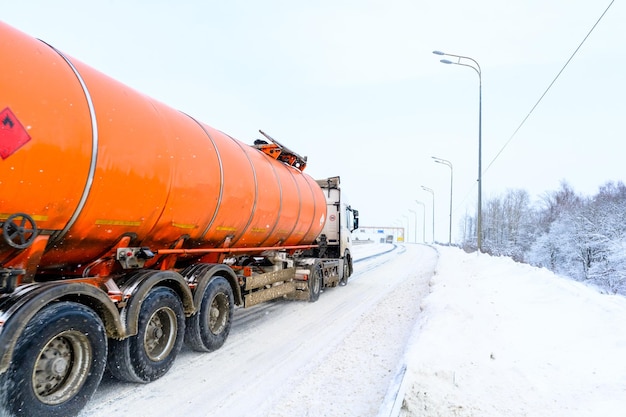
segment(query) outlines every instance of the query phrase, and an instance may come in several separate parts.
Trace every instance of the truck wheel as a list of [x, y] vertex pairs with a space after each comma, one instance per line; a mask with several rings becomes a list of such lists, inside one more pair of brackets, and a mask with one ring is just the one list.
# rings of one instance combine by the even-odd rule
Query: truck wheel
[[68, 416], [77, 415], [91, 397], [100, 383], [106, 363], [107, 339], [102, 321], [94, 311], [80, 304], [71, 302], [59, 302], [44, 308], [31, 320], [18, 340], [10, 367], [2, 376], [2, 405], [8, 415], [31, 416]]
[[165, 287], [155, 287], [147, 296], [142, 303], [139, 314], [137, 334], [122, 340], [111, 340], [109, 352], [108, 369], [113, 376], [123, 381], [145, 383], [158, 379], [169, 370], [182, 346], [184, 331], [184, 313], [181, 300], [172, 289]]
[[313, 265], [310, 271], [310, 274], [308, 282], [309, 290], [309, 301], [314, 302], [318, 300], [321, 292], [322, 284], [322, 266], [318, 263]]
[[221, 277], [214, 277], [207, 286], [204, 292], [200, 307], [198, 312], [187, 319], [185, 337], [186, 344], [194, 350], [204, 352], [209, 352], [219, 349], [224, 343], [230, 331], [232, 318], [234, 310], [234, 298], [231, 286], [225, 278]]
[[351, 259], [349, 253], [346, 253], [343, 260], [343, 274], [339, 284], [344, 286], [348, 284], [348, 280], [351, 274]]

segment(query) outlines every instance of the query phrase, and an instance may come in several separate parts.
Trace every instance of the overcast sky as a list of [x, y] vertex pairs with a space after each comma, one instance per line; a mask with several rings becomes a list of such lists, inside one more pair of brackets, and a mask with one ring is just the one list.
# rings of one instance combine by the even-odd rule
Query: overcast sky
[[530, 0], [507, 2], [495, 0], [409, 0], [227, 1], [101, 0], [93, 3], [82, 0], [22, 0], [3, 3], [0, 19], [140, 91], [189, 114], [245, 142], [252, 143], [261, 129], [308, 159], [307, 172], [315, 178], [339, 175], [365, 226], [399, 226], [411, 219], [409, 238], [413, 241], [413, 210], [417, 210], [421, 237], [421, 210], [414, 200], [425, 201], [429, 240], [432, 199], [420, 186], [435, 190], [436, 239], [447, 241], [450, 169], [431, 160], [432, 155], [451, 161], [454, 168], [453, 235], [465, 213], [475, 214], [478, 168], [478, 75], [471, 68], [442, 64], [432, 50], [473, 57], [482, 68], [483, 201], [512, 189], [525, 188], [535, 201], [565, 180], [580, 194], [593, 195], [604, 182], [624, 180], [626, 147], [623, 122], [626, 111], [626, 28], [626, 7], [622, 1], [614, 3], [536, 109], [505, 149], [501, 150], [605, 10], [612, 0]]

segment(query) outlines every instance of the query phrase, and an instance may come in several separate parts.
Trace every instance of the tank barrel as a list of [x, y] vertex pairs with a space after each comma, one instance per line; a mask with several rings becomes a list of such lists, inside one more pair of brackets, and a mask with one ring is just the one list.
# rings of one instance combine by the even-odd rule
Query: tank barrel
[[[132, 246], [149, 248], [156, 253], [176, 247], [205, 250], [225, 248], [284, 247], [313, 244], [322, 229], [326, 214], [325, 198], [315, 181], [303, 172], [306, 159], [266, 136], [279, 150], [277, 157], [239, 141], [189, 116], [120, 83], [47, 44], [0, 22], [0, 56], [4, 65], [0, 88], [5, 106], [0, 134], [4, 138], [1, 152], [4, 163], [0, 165], [0, 213], [7, 213], [2, 221], [6, 226], [8, 216], [23, 213], [31, 217], [48, 244], [38, 263], [41, 268], [89, 264], [126, 237], [131, 237]], [[13, 228], [10, 241], [0, 241], [0, 259], [8, 263], [16, 245], [30, 244], [36, 235]]]

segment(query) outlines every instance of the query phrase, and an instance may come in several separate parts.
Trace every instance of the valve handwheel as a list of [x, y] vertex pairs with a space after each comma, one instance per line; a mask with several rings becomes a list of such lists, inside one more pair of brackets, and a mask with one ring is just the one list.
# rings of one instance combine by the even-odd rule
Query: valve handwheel
[[17, 249], [24, 249], [30, 246], [34, 241], [38, 233], [37, 227], [33, 218], [25, 213], [15, 213], [8, 217], [4, 222], [2, 227], [3, 231], [3, 236], [8, 245]]

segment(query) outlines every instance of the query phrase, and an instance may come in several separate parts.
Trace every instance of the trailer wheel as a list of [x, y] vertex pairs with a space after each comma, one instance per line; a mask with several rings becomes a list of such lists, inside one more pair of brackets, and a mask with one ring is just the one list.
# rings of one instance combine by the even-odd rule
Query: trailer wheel
[[141, 305], [138, 322], [138, 334], [122, 340], [112, 340], [110, 344], [108, 366], [109, 372], [115, 377], [123, 381], [145, 383], [158, 379], [169, 370], [182, 346], [184, 331], [184, 313], [181, 300], [172, 289], [165, 287], [156, 287], [150, 291]]
[[214, 277], [207, 286], [204, 292], [200, 306], [199, 311], [187, 319], [185, 337], [186, 344], [194, 350], [204, 352], [209, 352], [219, 349], [224, 343], [230, 331], [234, 307], [234, 298], [231, 286], [225, 278], [221, 277]]
[[308, 279], [309, 293], [309, 301], [314, 302], [318, 300], [321, 292], [322, 284], [322, 267], [320, 263], [315, 263], [310, 270], [309, 281]]
[[8, 415], [31, 416], [57, 416], [61, 417], [77, 415], [89, 400], [99, 385], [105, 368], [107, 349], [107, 337], [102, 322], [95, 312], [81, 304], [70, 302], [60, 302], [44, 308], [29, 322], [17, 343], [14, 355], [9, 368], [2, 376], [2, 406]]

